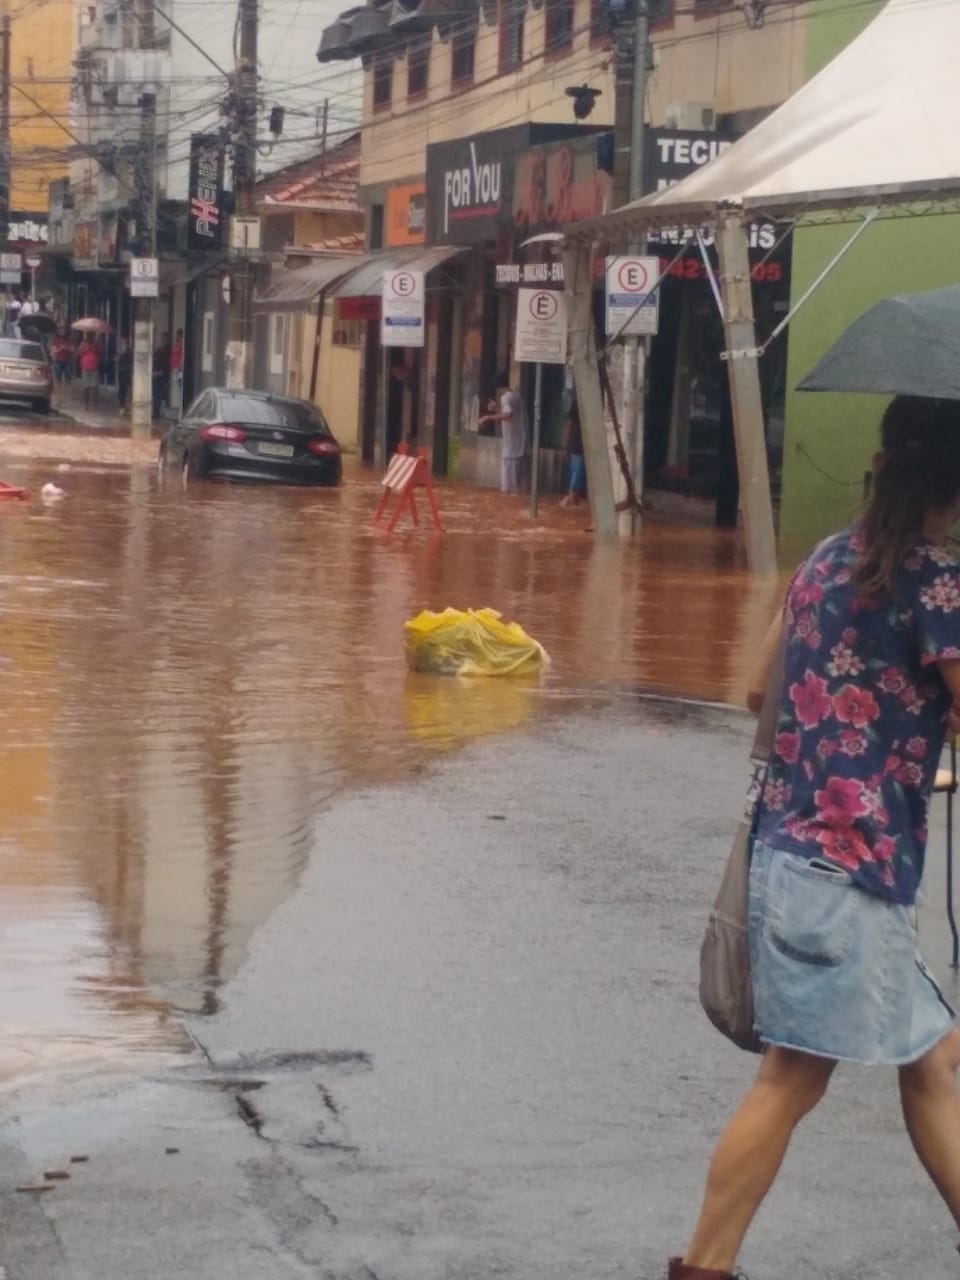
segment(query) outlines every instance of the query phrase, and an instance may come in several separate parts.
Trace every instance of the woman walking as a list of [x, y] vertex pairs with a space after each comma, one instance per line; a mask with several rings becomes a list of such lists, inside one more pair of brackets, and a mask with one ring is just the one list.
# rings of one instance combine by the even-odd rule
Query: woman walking
[[750, 874], [750, 940], [757, 1028], [766, 1047], [755, 1083], [722, 1136], [711, 1163], [701, 1214], [685, 1256], [670, 1261], [669, 1280], [730, 1280], [743, 1237], [782, 1164], [793, 1130], [822, 1098], [837, 1060], [898, 1067], [903, 1116], [917, 1156], [960, 1225], [960, 1103], [955, 1082], [960, 1042], [952, 1011], [919, 956], [911, 913], [923, 871], [929, 799], [953, 704], [960, 703], [960, 567], [943, 546], [960, 512], [960, 402], [899, 397], [885, 413], [872, 495], [861, 522], [821, 544], [793, 576], [782, 615], [769, 630], [750, 698], [755, 710], [781, 636], [785, 639], [785, 673], [778, 704], [777, 736], [762, 794]]

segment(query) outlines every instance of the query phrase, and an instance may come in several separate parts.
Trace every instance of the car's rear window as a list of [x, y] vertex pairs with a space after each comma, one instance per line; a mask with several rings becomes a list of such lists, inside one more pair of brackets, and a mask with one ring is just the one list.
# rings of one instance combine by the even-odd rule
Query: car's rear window
[[15, 359], [44, 362], [46, 358], [43, 348], [37, 343], [21, 341], [10, 339], [0, 339], [0, 358]]
[[225, 420], [260, 426], [283, 428], [305, 432], [328, 433], [329, 429], [322, 416], [316, 408], [306, 403], [286, 400], [271, 400], [239, 394], [220, 393], [220, 406]]

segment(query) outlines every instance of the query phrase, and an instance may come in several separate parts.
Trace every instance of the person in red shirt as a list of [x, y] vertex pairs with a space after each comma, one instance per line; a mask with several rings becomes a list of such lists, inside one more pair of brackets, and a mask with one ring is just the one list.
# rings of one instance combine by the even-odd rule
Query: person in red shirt
[[73, 357], [73, 348], [69, 338], [64, 332], [59, 332], [51, 341], [49, 347], [49, 353], [53, 363], [56, 381], [60, 383], [70, 382], [71, 368]]
[[89, 408], [96, 402], [98, 385], [98, 376], [100, 361], [99, 353], [93, 340], [88, 335], [81, 344], [78, 353], [78, 361], [83, 391], [83, 399], [84, 407]]

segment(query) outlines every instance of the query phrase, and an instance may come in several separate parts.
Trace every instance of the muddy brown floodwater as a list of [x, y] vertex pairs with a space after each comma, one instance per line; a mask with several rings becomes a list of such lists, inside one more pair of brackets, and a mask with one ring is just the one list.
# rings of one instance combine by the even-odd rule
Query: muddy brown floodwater
[[[0, 477], [38, 489], [50, 479], [68, 491], [62, 503], [0, 504], [0, 1027], [0, 1080], [55, 1062], [127, 1058], [182, 1046], [177, 1012], [215, 1010], [220, 986], [237, 969], [252, 931], [294, 887], [330, 797], [359, 781], [402, 782], [436, 754], [478, 737], [657, 691], [732, 703], [741, 700], [750, 652], [774, 608], [775, 587], [750, 588], [736, 538], [703, 528], [650, 524], [636, 545], [595, 548], [582, 513], [560, 513], [552, 501], [535, 525], [522, 502], [451, 486], [440, 490], [447, 534], [401, 533], [388, 541], [368, 524], [379, 491], [374, 477], [353, 467], [339, 492], [161, 485], [150, 463], [155, 449], [119, 440], [41, 437], [24, 430], [0, 435]], [[462, 681], [406, 674], [402, 626], [418, 609], [491, 605], [521, 623], [548, 648], [554, 663], [542, 682]]]

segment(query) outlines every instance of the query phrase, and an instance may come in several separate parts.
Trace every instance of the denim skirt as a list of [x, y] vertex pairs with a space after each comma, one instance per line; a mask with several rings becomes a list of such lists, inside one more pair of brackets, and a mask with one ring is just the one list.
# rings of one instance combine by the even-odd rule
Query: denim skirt
[[750, 871], [749, 926], [756, 1027], [763, 1042], [834, 1059], [870, 1064], [902, 1065], [919, 1059], [952, 1029], [955, 1015], [919, 955], [911, 910], [858, 889], [844, 870], [817, 858], [810, 860], [756, 842], [753, 846]]

